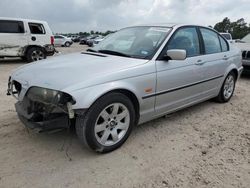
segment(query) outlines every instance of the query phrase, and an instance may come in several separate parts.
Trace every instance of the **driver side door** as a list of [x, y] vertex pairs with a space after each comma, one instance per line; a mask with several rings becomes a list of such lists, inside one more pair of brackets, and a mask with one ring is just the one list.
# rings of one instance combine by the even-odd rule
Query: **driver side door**
[[[196, 27], [184, 27], [177, 29], [168, 42], [161, 54], [156, 61], [157, 79], [156, 97], [155, 106], [155, 111], [157, 115], [162, 114], [169, 112], [174, 111], [189, 105], [202, 99], [203, 97], [204, 88], [201, 82], [204, 80], [204, 70], [200, 64], [202, 60], [201, 49], [201, 44], [199, 36]], [[187, 56], [186, 60], [165, 60], [164, 55], [171, 49], [181, 49], [186, 50]]]

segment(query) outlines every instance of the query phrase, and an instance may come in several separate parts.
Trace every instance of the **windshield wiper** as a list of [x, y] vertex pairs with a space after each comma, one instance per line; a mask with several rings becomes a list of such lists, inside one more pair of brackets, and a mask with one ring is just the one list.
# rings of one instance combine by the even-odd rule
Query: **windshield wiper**
[[85, 50], [89, 52], [94, 52], [98, 53], [99, 52], [95, 50], [88, 48], [90, 49]]
[[132, 57], [130, 55], [115, 51], [109, 50], [99, 50], [98, 52], [106, 54], [115, 55], [126, 57]]

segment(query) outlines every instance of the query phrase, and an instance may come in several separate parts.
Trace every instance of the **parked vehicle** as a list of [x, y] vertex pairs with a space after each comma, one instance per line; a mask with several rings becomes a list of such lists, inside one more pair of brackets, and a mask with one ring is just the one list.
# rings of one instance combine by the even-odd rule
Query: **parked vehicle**
[[70, 47], [73, 43], [73, 41], [71, 40], [72, 39], [62, 35], [55, 35], [54, 38], [55, 41], [54, 42], [55, 46], [61, 46]]
[[27, 60], [29, 62], [45, 59], [49, 55], [54, 55], [54, 40], [52, 32], [48, 24], [44, 21], [34, 20], [0, 17], [0, 57], [20, 57]]
[[230, 43], [234, 43], [234, 40], [232, 39], [232, 35], [229, 33], [219, 33]]
[[111, 35], [93, 48], [81, 53], [55, 57], [37, 64], [21, 67], [11, 74], [8, 84], [8, 94], [14, 95], [18, 100], [15, 106], [20, 119], [27, 127], [45, 130], [73, 126], [75, 121], [76, 132], [81, 142], [97, 152], [103, 153], [113, 151], [122, 145], [129, 136], [134, 126], [198, 103], [213, 98], [222, 103], [228, 102], [233, 95], [236, 82], [243, 70], [240, 50], [230, 45], [221, 35], [211, 28], [189, 25], [149, 25], [125, 28]]
[[91, 35], [86, 37], [80, 39], [80, 40], [79, 44], [82, 45], [86, 45], [87, 43], [87, 41], [94, 39], [98, 36], [95, 35]]
[[96, 45], [104, 39], [104, 37], [103, 36], [99, 36], [95, 38], [87, 41], [87, 43], [89, 47], [94, 47], [92, 46]]
[[77, 36], [73, 38], [72, 41], [75, 42], [80, 42], [81, 37], [79, 36]]
[[[80, 36], [76, 35], [72, 35], [67, 37], [70, 38], [71, 38], [72, 41], [75, 42], [79, 39], [80, 39]], [[79, 42], [79, 41], [78, 40], [78, 42]]]
[[95, 40], [100, 38], [103, 36], [97, 35], [95, 36], [94, 36], [87, 40], [86, 43], [89, 47], [93, 47], [94, 41]]
[[242, 53], [242, 62], [244, 69], [250, 70], [250, 32], [249, 34], [245, 36], [245, 37], [240, 40], [237, 40], [235, 44], [237, 47], [241, 49]]

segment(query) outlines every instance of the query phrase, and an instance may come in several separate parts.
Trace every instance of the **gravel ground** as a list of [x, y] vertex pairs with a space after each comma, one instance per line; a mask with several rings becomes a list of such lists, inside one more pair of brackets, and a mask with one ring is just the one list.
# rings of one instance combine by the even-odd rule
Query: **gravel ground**
[[[47, 133], [37, 134], [26, 129], [19, 121], [14, 109], [15, 98], [6, 96], [6, 86], [8, 77], [11, 71], [26, 63], [17, 59], [12, 60], [0, 60], [0, 67], [0, 184], [0, 188], [21, 187], [103, 187], [192, 187], [196, 188], [209, 187], [228, 188], [243, 187], [248, 188], [250, 184], [250, 89], [250, 76], [246, 75], [238, 81], [234, 97], [228, 104], [220, 104], [209, 101], [203, 103], [136, 127], [127, 142], [119, 149], [109, 154], [101, 155], [87, 150], [81, 146], [77, 139], [76, 135], [67, 131], [63, 131], [51, 134]], [[75, 43], [71, 48], [57, 48], [63, 53], [80, 51], [86, 48]]]

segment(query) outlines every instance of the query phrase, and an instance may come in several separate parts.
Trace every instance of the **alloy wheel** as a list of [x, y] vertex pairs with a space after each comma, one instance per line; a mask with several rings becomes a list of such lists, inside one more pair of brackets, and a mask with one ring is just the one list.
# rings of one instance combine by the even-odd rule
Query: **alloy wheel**
[[32, 61], [35, 61], [42, 60], [46, 57], [44, 57], [44, 53], [40, 50], [34, 50], [31, 55]]
[[234, 90], [235, 85], [235, 81], [233, 75], [229, 75], [226, 79], [224, 86], [223, 94], [225, 98], [225, 99], [229, 99], [232, 95]]
[[128, 108], [124, 105], [120, 103], [113, 103], [102, 110], [98, 117], [96, 121], [94, 130], [95, 132], [95, 136], [98, 142], [102, 145], [107, 146], [111, 146], [119, 142], [124, 136], [128, 130], [130, 123], [130, 116]]

